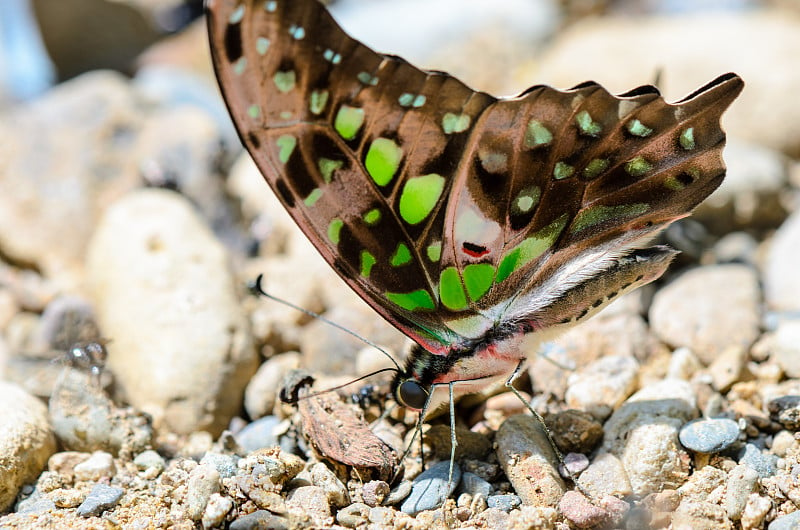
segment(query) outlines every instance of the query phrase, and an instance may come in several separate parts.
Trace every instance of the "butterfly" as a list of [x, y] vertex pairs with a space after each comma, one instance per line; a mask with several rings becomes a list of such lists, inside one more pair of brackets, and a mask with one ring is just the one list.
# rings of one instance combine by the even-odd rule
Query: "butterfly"
[[676, 103], [666, 103], [654, 86], [642, 86], [615, 96], [593, 81], [563, 91], [537, 84], [513, 98], [500, 99], [470, 88], [445, 72], [420, 70], [399, 57], [377, 53], [346, 34], [317, 0], [211, 0], [208, 4], [208, 24], [213, 61], [220, 88], [243, 143], [281, 202], [328, 263], [376, 312], [417, 343], [393, 383], [395, 399], [412, 410], [429, 410], [517, 373], [527, 356], [519, 341], [531, 336], [544, 341], [592, 316], [616, 298], [662, 276], [676, 252], [665, 246], [648, 244], [665, 227], [688, 214], [721, 184], [726, 171], [721, 155], [726, 137], [719, 124], [721, 115], [743, 89], [743, 81], [734, 73], [723, 74]]

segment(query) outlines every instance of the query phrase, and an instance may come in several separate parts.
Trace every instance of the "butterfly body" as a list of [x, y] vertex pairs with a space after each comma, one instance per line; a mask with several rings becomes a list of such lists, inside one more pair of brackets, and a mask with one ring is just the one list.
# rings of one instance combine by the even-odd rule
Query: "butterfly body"
[[654, 87], [646, 86], [615, 96], [591, 81], [564, 91], [537, 84], [515, 98], [501, 99], [473, 90], [446, 73], [419, 70], [398, 57], [376, 53], [344, 33], [317, 0], [210, 0], [209, 31], [217, 77], [240, 136], [265, 178], [296, 222], [336, 272], [371, 306], [418, 345], [395, 380], [395, 395], [410, 408], [422, 408], [419, 399], [403, 399], [409, 381], [441, 402], [451, 382], [453, 394], [470, 393], [513, 373], [528, 353], [519, 345], [524, 335], [544, 340], [591, 316], [620, 295], [660, 277], [675, 252], [647, 243], [670, 223], [685, 216], [720, 184], [725, 171], [721, 156], [725, 137], [719, 125], [720, 116], [742, 89], [742, 80], [734, 74], [724, 74], [675, 104], [666, 103]]

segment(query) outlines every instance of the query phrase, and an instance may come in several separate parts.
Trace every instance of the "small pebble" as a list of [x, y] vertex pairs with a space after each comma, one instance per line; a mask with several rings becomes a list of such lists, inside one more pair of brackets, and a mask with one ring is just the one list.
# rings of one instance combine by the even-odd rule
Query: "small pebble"
[[391, 528], [393, 519], [394, 519], [397, 512], [390, 508], [378, 506], [370, 509], [369, 514], [369, 522], [382, 528]]
[[602, 508], [591, 503], [584, 495], [577, 491], [572, 490], [566, 492], [559, 504], [559, 508], [564, 517], [566, 518], [578, 528], [593, 528], [608, 520], [610, 514]]
[[405, 499], [410, 495], [413, 488], [413, 484], [411, 481], [405, 480], [393, 488], [384, 502], [384, 505], [391, 506], [399, 503]]
[[156, 476], [162, 472], [165, 468], [165, 460], [155, 450], [146, 450], [135, 457], [133, 461], [134, 465], [141, 471], [145, 471], [149, 469], [153, 469], [157, 471]]
[[725, 450], [738, 440], [740, 430], [737, 422], [726, 418], [701, 418], [685, 424], [680, 430], [679, 437], [681, 444], [688, 449], [700, 453], [718, 453]]
[[768, 530], [794, 530], [800, 527], [800, 511], [795, 511], [790, 514], [781, 516], [773, 520], [768, 526]]
[[794, 395], [785, 395], [772, 400], [767, 405], [767, 410], [769, 411], [771, 419], [780, 423], [787, 429], [796, 431], [800, 426], [800, 396]]
[[414, 479], [411, 493], [401, 505], [401, 511], [410, 515], [414, 515], [422, 511], [438, 508], [454, 491], [461, 478], [461, 470], [458, 464], [454, 462], [452, 480], [448, 481], [450, 469], [450, 461], [442, 461], [432, 466]]
[[380, 506], [390, 493], [390, 487], [386, 482], [377, 480], [372, 480], [363, 485], [362, 490], [362, 496], [364, 503], [371, 507]]
[[311, 479], [311, 483], [315, 486], [321, 487], [325, 492], [331, 505], [338, 508], [348, 505], [350, 502], [350, 497], [347, 488], [325, 464], [317, 463], [310, 467], [309, 472]]
[[336, 519], [339, 524], [348, 528], [355, 528], [364, 525], [368, 522], [368, 516], [370, 511], [370, 507], [363, 503], [354, 503], [341, 509], [337, 514]]
[[569, 478], [569, 472], [572, 476], [576, 476], [587, 469], [590, 463], [589, 459], [585, 454], [579, 453], [571, 453], [564, 454], [564, 464], [566, 469], [562, 476], [565, 478]]
[[500, 494], [498, 495], [492, 495], [487, 497], [487, 507], [501, 510], [507, 513], [523, 504], [520, 497], [514, 494]]
[[747, 465], [756, 471], [761, 478], [767, 478], [773, 476], [777, 471], [777, 462], [778, 458], [776, 455], [763, 453], [758, 447], [750, 443], [745, 445], [743, 453], [740, 457], [739, 463]]
[[278, 444], [278, 438], [275, 433], [275, 429], [281, 421], [277, 416], [265, 416], [250, 423], [235, 435], [236, 440], [246, 452], [251, 452], [262, 448], [274, 446]]
[[734, 521], [740, 520], [750, 494], [756, 492], [758, 485], [759, 475], [755, 470], [744, 464], [738, 464], [728, 475], [728, 481], [725, 493], [725, 505], [728, 517]]
[[220, 453], [208, 452], [203, 457], [200, 462], [201, 465], [208, 464], [214, 467], [223, 479], [233, 477], [237, 472], [238, 468], [237, 463], [239, 458], [235, 456]]
[[77, 513], [84, 517], [98, 516], [104, 511], [113, 508], [124, 494], [124, 490], [120, 488], [104, 485], [106, 484], [96, 484], [83, 502], [77, 509]]
[[194, 521], [197, 521], [201, 519], [212, 494], [220, 492], [220, 475], [212, 464], [203, 464], [198, 466], [190, 472], [187, 483], [186, 502], [186, 510], [188, 517]]
[[95, 451], [90, 458], [74, 466], [75, 476], [76, 480], [81, 481], [97, 481], [103, 478], [108, 478], [113, 477], [116, 473], [116, 468], [111, 454], [103, 451]]
[[266, 510], [259, 510], [240, 517], [233, 521], [229, 526], [229, 530], [289, 530], [291, 527], [290, 523], [286, 518], [273, 514]]
[[213, 493], [210, 498], [202, 517], [202, 524], [203, 528], [216, 528], [222, 526], [226, 516], [233, 508], [234, 504], [231, 498], [222, 496], [218, 493]]
[[333, 520], [331, 516], [331, 507], [328, 494], [324, 488], [317, 486], [301, 486], [290, 491], [286, 499], [286, 506], [297, 509], [310, 516], [315, 525], [320, 526], [329, 526]]
[[468, 472], [464, 472], [462, 475], [459, 491], [462, 493], [466, 493], [474, 497], [477, 495], [482, 495], [485, 500], [492, 492], [493, 488], [490, 483], [474, 473]]

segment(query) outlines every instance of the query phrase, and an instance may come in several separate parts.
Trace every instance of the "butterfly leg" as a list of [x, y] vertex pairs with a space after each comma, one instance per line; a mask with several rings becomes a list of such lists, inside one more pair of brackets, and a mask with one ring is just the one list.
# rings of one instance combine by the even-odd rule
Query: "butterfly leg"
[[457, 440], [455, 427], [455, 404], [453, 387], [454, 383], [450, 382], [448, 385], [449, 392], [450, 418], [451, 444], [450, 464], [449, 469], [448, 483], [452, 482], [455, 457], [455, 453], [457, 445]]
[[542, 427], [549, 443], [561, 467], [567, 476], [574, 485], [576, 489], [591, 501], [592, 499], [591, 495], [582, 488], [575, 477], [565, 463], [562, 453], [558, 448], [552, 436], [551, 432], [546, 425], [543, 418], [520, 393], [512, 384], [520, 374], [524, 365], [526, 360], [522, 359], [505, 383], [505, 386], [511, 390], [533, 415]]

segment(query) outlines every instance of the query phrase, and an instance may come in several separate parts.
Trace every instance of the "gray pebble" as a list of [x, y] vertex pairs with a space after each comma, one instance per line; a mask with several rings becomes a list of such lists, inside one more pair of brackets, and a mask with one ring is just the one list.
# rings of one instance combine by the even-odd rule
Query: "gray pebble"
[[737, 422], [726, 418], [701, 418], [685, 424], [680, 430], [679, 437], [681, 444], [688, 449], [700, 453], [717, 453], [723, 451], [736, 442], [740, 434], [740, 430]]
[[800, 527], [800, 511], [795, 511], [793, 513], [779, 517], [772, 521], [768, 526], [768, 530], [793, 530]]
[[410, 515], [414, 515], [422, 511], [438, 508], [452, 493], [459, 482], [461, 477], [461, 470], [457, 463], [453, 463], [453, 473], [452, 480], [448, 482], [450, 466], [450, 461], [442, 461], [432, 466], [414, 479], [411, 494], [401, 505], [401, 511]]
[[106, 484], [96, 484], [87, 497], [77, 508], [77, 513], [84, 517], [98, 516], [104, 511], [113, 508], [124, 494], [124, 490], [120, 488], [104, 485]]
[[747, 443], [738, 463], [747, 465], [756, 471], [761, 478], [767, 478], [777, 474], [777, 464], [778, 456], [770, 454], [765, 454], [755, 445]]
[[266, 510], [259, 510], [238, 518], [229, 525], [229, 530], [287, 530], [291, 527], [288, 520], [282, 517], [273, 514]]
[[470, 472], [463, 472], [461, 482], [459, 488], [460, 492], [469, 494], [474, 497], [479, 494], [483, 495], [484, 498], [488, 498], [493, 490], [492, 484], [475, 474]]
[[35, 514], [44, 513], [55, 510], [56, 508], [55, 502], [49, 497], [45, 496], [36, 488], [30, 496], [18, 502], [14, 510], [16, 512], [22, 514]]
[[501, 510], [508, 513], [513, 509], [519, 507], [522, 503], [520, 497], [514, 494], [500, 494], [487, 497], [487, 504], [488, 508], [493, 508]]
[[281, 420], [275, 416], [265, 416], [250, 423], [235, 435], [236, 440], [242, 447], [245, 451], [250, 452], [266, 447], [274, 446], [278, 444], [278, 437], [274, 434], [274, 430]]
[[221, 453], [207, 452], [200, 461], [200, 464], [209, 464], [215, 468], [222, 478], [229, 478], [237, 474], [238, 468], [237, 463], [239, 459], [238, 457]]

